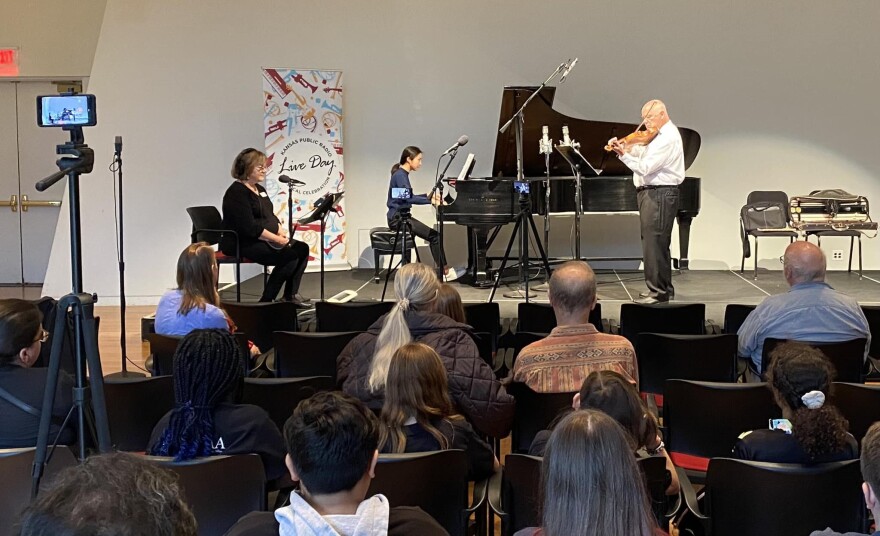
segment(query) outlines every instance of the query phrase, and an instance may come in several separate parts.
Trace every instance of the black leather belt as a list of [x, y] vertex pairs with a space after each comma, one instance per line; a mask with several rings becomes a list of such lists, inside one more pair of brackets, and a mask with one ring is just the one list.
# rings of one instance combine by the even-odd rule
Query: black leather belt
[[663, 188], [678, 188], [678, 185], [646, 185], [635, 188], [638, 193], [639, 192], [646, 190], [660, 189]]

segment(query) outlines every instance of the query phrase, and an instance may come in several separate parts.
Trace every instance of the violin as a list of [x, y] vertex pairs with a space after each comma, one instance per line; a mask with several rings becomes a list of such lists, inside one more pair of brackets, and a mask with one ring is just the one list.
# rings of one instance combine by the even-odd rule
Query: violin
[[[646, 145], [655, 139], [659, 132], [659, 129], [655, 129], [637, 130], [643, 125], [639, 125], [636, 131], [618, 140], [623, 146]], [[607, 151], [613, 151], [612, 145], [607, 145], [603, 148]]]

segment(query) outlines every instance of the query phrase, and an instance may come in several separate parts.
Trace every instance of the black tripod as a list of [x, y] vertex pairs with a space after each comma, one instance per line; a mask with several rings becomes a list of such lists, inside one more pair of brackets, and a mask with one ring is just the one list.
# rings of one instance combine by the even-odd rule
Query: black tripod
[[508, 297], [525, 297], [526, 303], [533, 295], [529, 295], [529, 277], [528, 273], [529, 253], [529, 228], [532, 232], [546, 273], [550, 274], [550, 266], [544, 249], [541, 243], [538, 232], [532, 217], [530, 195], [521, 190], [519, 196], [519, 205], [520, 209], [500, 266], [496, 274], [495, 280], [488, 302], [492, 302], [508, 260], [509, 255], [518, 233], [520, 237], [520, 249], [519, 253], [520, 275], [522, 289], [506, 295]]
[[[94, 152], [85, 144], [81, 127], [64, 127], [71, 132], [70, 142], [57, 146], [56, 154], [73, 156], [59, 158], [56, 162], [60, 170], [35, 184], [36, 191], [43, 191], [68, 175], [72, 280], [72, 293], [65, 296], [59, 301], [53, 331], [57, 334], [53, 341], [49, 362], [32, 475], [32, 496], [36, 496], [47, 459], [48, 440], [60, 365], [63, 335], [68, 325], [68, 310], [72, 316], [74, 332], [75, 382], [73, 397], [77, 431], [78, 457], [81, 462], [86, 458], [86, 426], [88, 421], [92, 438], [96, 444], [99, 452], [109, 452], [111, 448], [103, 386], [103, 378], [95, 327], [94, 304], [97, 300], [97, 295], [83, 293], [79, 185], [79, 175], [93, 171]], [[85, 380], [88, 369], [89, 381]]]
[[[395, 248], [391, 252], [389, 260], [389, 267], [386, 276], [380, 301], [384, 301], [387, 289], [388, 282], [391, 274], [396, 268], [393, 263], [393, 259], [396, 247], [400, 245], [400, 254], [401, 256], [400, 265], [409, 263], [408, 244], [408, 239], [414, 236], [411, 221], [411, 209], [407, 208], [402, 208], [397, 211], [396, 216], [398, 220], [395, 227], [395, 235], [392, 244]], [[420, 262], [420, 258], [417, 247], [412, 247], [415, 252], [417, 261]]]

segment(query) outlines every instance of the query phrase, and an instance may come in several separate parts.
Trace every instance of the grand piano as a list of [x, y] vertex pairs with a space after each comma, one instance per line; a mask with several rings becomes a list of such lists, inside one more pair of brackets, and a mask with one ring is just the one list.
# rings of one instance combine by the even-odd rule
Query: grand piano
[[[537, 150], [543, 126], [547, 126], [554, 143], [558, 143], [564, 126], [568, 127], [570, 137], [580, 143], [580, 153], [602, 173], [599, 177], [582, 180], [582, 212], [617, 212], [638, 210], [636, 193], [631, 172], [614, 154], [603, 150], [607, 140], [613, 137], [623, 137], [636, 129], [636, 124], [587, 120], [569, 117], [553, 109], [555, 87], [545, 87], [524, 111], [523, 146], [523, 173], [525, 177], [544, 177], [546, 173], [545, 159]], [[513, 220], [516, 214], [510, 214], [515, 208], [512, 180], [517, 176], [515, 135], [513, 127], [497, 135], [491, 180], [466, 181], [457, 185], [458, 197], [444, 211], [444, 220], [466, 225], [471, 229], [469, 240], [471, 250], [469, 258], [474, 261], [469, 273], [477, 283], [485, 280], [487, 236], [491, 229]], [[678, 214], [680, 259], [672, 259], [677, 268], [687, 269], [691, 220], [698, 215], [700, 208], [700, 178], [686, 177], [680, 188], [680, 204]], [[539, 214], [574, 211], [575, 206], [573, 181], [554, 181], [552, 186], [549, 207], [545, 206], [544, 183], [532, 182], [532, 211]], [[538, 88], [517, 86], [504, 88], [498, 124], [499, 129]], [[682, 138], [686, 170], [693, 163], [700, 149], [701, 137], [692, 129], [678, 127]], [[554, 151], [549, 160], [550, 177], [572, 177], [572, 168], [558, 152]]]

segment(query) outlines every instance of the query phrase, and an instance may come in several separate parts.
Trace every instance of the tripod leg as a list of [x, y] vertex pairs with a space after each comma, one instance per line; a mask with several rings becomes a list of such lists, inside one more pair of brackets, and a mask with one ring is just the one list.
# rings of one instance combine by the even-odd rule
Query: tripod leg
[[94, 435], [99, 452], [106, 453], [111, 451], [111, 443], [104, 392], [103, 375], [99, 353], [94, 312], [94, 301], [88, 295], [88, 301], [81, 305], [83, 321], [83, 338], [85, 350], [85, 357], [89, 372], [92, 415], [94, 427]]
[[537, 230], [534, 222], [530, 216], [528, 220], [531, 225], [532, 229], [536, 238], [536, 245], [538, 249], [543, 264], [546, 271], [547, 276], [549, 281], [550, 272], [550, 268], [548, 259], [544, 248], [538, 236]]
[[492, 303], [495, 294], [499, 285], [501, 277], [506, 266], [509, 255], [517, 235], [517, 233], [521, 226], [522, 220], [518, 218], [512, 231], [512, 233], [504, 254], [501, 264], [496, 274], [495, 281], [492, 288], [488, 302]]
[[[393, 260], [395, 249], [392, 247], [389, 259], [388, 270], [386, 274], [382, 295], [380, 301], [384, 301], [390, 276], [393, 269]], [[394, 241], [395, 245], [399, 244], [401, 225], [400, 221], [398, 221], [395, 234]]]

